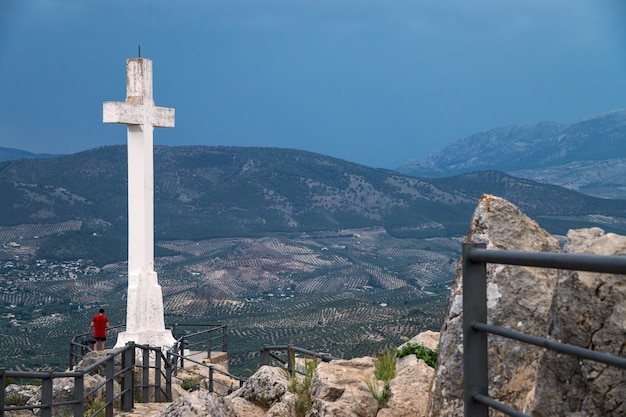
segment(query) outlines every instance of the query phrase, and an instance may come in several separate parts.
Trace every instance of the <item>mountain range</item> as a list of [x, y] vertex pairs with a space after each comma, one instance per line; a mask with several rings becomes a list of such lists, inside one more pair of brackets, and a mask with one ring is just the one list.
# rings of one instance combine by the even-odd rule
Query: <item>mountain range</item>
[[[225, 237], [260, 237], [275, 233], [298, 233], [381, 226], [392, 236], [419, 238], [461, 235], [467, 231], [467, 222], [481, 194], [490, 193], [507, 199], [535, 218], [549, 231], [562, 234], [572, 227], [600, 226], [610, 231], [626, 231], [626, 205], [624, 201], [597, 198], [556, 186], [519, 178], [497, 171], [482, 171], [444, 178], [418, 178], [392, 171], [371, 168], [315, 153], [289, 149], [191, 146], [187, 147], [170, 147], [157, 146], [154, 151], [155, 165], [155, 239], [160, 240], [190, 239], [195, 240]], [[125, 145], [98, 148], [70, 155], [45, 159], [20, 159], [0, 163], [0, 227], [13, 227], [26, 224], [56, 224], [80, 220], [83, 233], [102, 233], [114, 239], [125, 239], [127, 228], [127, 166]], [[62, 245], [56, 240], [53, 246], [60, 251]]]
[[22, 150], [10, 148], [6, 148], [0, 147], [0, 161], [6, 161], [26, 158], [31, 159], [40, 159], [51, 158], [56, 157], [61, 155], [47, 154], [38, 154], [29, 152]]
[[608, 198], [626, 198], [626, 110], [618, 110], [590, 117], [571, 124], [560, 124], [552, 122], [543, 122], [531, 125], [502, 127], [474, 134], [461, 139], [421, 160], [410, 160], [398, 168], [399, 172], [420, 177], [442, 177], [482, 170], [498, 170], [516, 176], [565, 187], [591, 195]]

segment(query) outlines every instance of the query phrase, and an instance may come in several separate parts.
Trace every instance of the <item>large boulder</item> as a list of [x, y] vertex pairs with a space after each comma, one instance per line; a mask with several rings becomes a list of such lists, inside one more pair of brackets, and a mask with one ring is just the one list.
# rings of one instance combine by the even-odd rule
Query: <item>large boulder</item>
[[295, 417], [294, 411], [294, 396], [289, 390], [290, 381], [285, 370], [277, 367], [263, 366], [247, 380], [241, 388], [224, 397], [202, 390], [195, 391], [191, 394], [184, 395], [177, 399], [158, 416], [208, 416], [218, 417], [222, 416], [237, 417]]
[[232, 403], [224, 398], [203, 390], [199, 390], [180, 397], [155, 416], [158, 417], [190, 417], [199, 416], [224, 417], [231, 417], [238, 416], [232, 406]]
[[434, 374], [434, 369], [428, 366], [423, 360], [419, 359], [414, 355], [409, 355], [397, 360], [396, 367], [396, 375], [390, 382], [390, 387], [391, 395], [388, 401], [387, 407], [382, 409], [378, 412], [377, 417], [423, 417], [426, 415], [428, 402], [430, 385]]
[[336, 360], [329, 362], [323, 362], [318, 365], [311, 382], [310, 391], [313, 400], [312, 409], [309, 415], [313, 417], [375, 417], [378, 411], [378, 405], [367, 385], [368, 381], [375, 381], [373, 357], [367, 357], [348, 360]]
[[[557, 271], [517, 266], [489, 264], [487, 270], [488, 320], [489, 324], [537, 335], [545, 335], [553, 291], [557, 282]], [[505, 199], [483, 194], [472, 217], [466, 242], [486, 243], [488, 249], [508, 249], [512, 250], [560, 252], [559, 241]], [[431, 390], [428, 415], [432, 417], [463, 417], [463, 391], [462, 272], [459, 264], [451, 291], [451, 295], [442, 328], [438, 364]], [[502, 338], [489, 337], [489, 363], [490, 395], [512, 406], [520, 409], [525, 405], [528, 395], [534, 388], [541, 349]]]
[[[624, 275], [605, 274], [571, 271], [562, 271], [556, 288], [551, 312], [549, 338], [585, 348], [618, 356], [626, 355], [626, 279]], [[525, 411], [536, 417], [587, 417], [626, 416], [626, 370], [547, 350], [541, 359], [534, 398]], [[571, 253], [614, 255], [626, 255], [626, 237], [613, 234], [606, 234], [599, 228], [569, 231], [564, 251]]]
[[5, 405], [12, 406], [23, 406], [25, 405], [34, 398], [38, 399], [40, 396], [40, 386], [30, 385], [8, 384], [5, 389]]
[[252, 403], [260, 405], [264, 407], [269, 407], [274, 403], [282, 401], [283, 396], [289, 391], [290, 382], [286, 371], [280, 368], [267, 366], [262, 366], [258, 371], [247, 380], [241, 388], [232, 394], [233, 397], [241, 397]]
[[408, 344], [420, 344], [429, 349], [434, 350], [438, 348], [440, 341], [440, 333], [428, 330], [417, 335], [412, 338], [398, 347], [400, 349]]

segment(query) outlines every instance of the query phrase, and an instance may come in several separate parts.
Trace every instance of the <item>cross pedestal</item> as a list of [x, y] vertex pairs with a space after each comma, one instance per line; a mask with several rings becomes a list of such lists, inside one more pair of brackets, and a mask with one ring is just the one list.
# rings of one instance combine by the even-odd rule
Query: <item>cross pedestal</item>
[[103, 123], [127, 124], [128, 148], [128, 281], [126, 331], [119, 334], [115, 347], [123, 347], [128, 341], [165, 348], [173, 346], [176, 341], [169, 330], [165, 329], [162, 293], [154, 267], [154, 180], [153, 157], [153, 127], [174, 127], [175, 113], [173, 108], [156, 107], [153, 100], [152, 87], [152, 61], [144, 58], [127, 59], [127, 96], [125, 102], [103, 102]]

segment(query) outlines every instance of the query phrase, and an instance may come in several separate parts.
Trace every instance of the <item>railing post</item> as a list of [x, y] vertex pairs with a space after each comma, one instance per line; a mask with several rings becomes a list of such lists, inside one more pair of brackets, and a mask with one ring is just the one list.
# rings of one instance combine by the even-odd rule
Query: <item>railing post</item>
[[207, 350], [208, 350], [207, 354], [207, 358], [210, 360], [211, 359], [212, 349], [212, 342], [213, 332], [213, 328], [210, 328], [208, 333], [208, 341], [207, 346], [208, 344]]
[[294, 346], [290, 344], [289, 346], [288, 344], [288, 362], [287, 360], [288, 373], [290, 376], [294, 375], [295, 363], [295, 355]]
[[115, 357], [113, 353], [107, 353], [108, 360], [105, 367], [105, 377], [106, 381], [105, 398], [106, 403], [105, 414], [106, 417], [113, 417], [113, 410], [115, 394], [114, 390], [115, 367]]
[[265, 345], [261, 348], [260, 355], [260, 366], [269, 365], [270, 359], [270, 352]]
[[171, 359], [171, 352], [169, 349], [167, 352], [167, 358], [165, 366], [166, 368], [166, 394], [168, 401], [173, 401], [172, 394], [172, 373], [173, 363]]
[[208, 386], [209, 392], [213, 392], [214, 389], [213, 384], [213, 376], [214, 378], [213, 371], [213, 366], [210, 366], [209, 369], [209, 384]]
[[75, 402], [73, 408], [73, 416], [83, 416], [84, 406], [84, 374], [82, 371], [80, 375], [74, 378], [74, 392], [73, 399]]
[[168, 361], [170, 365], [170, 372], [171, 372], [173, 376], [177, 376], [178, 356], [178, 342], [171, 348], [173, 349], [168, 350], [167, 355]]
[[227, 339], [228, 332], [227, 331], [227, 325], [225, 325], [223, 326], [222, 335], [222, 351], [224, 352], [228, 352]]
[[5, 394], [6, 382], [6, 369], [4, 368], [0, 368], [0, 416], [4, 415]]
[[186, 340], [184, 335], [182, 338], [181, 336], [179, 347], [180, 345], [180, 353], [179, 351], [180, 357], [180, 368], [184, 368], [184, 358], [185, 342]]
[[135, 354], [135, 345], [133, 341], [129, 341], [126, 346], [122, 354], [123, 377], [122, 382], [122, 406], [124, 411], [129, 411], [133, 409], [134, 405], [134, 382], [133, 373]]
[[150, 353], [148, 349], [142, 347], [142, 382], [141, 386], [142, 390], [142, 402], [146, 403], [149, 402], [149, 369], [150, 361], [149, 359]]
[[489, 407], [475, 400], [474, 393], [488, 395], [488, 337], [487, 333], [475, 330], [471, 325], [475, 322], [487, 323], [487, 287], [486, 264], [473, 262], [468, 258], [472, 248], [486, 248], [486, 244], [478, 244], [464, 243], [462, 248], [463, 304], [463, 340], [464, 408], [466, 417], [489, 417]]
[[53, 372], [49, 371], [48, 376], [42, 378], [41, 397], [41, 408], [40, 417], [52, 417], [53, 413], [53, 409], [52, 405], [53, 399]]
[[154, 382], [155, 384], [155, 395], [154, 393], [155, 402], [161, 402], [161, 347], [156, 347], [155, 354]]

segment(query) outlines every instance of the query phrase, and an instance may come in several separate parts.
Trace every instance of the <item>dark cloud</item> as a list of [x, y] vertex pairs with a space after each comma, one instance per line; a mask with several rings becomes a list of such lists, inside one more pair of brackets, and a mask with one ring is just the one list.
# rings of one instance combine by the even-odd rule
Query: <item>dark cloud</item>
[[1, 0], [0, 9], [0, 92], [11, 100], [0, 100], [0, 132], [4, 145], [36, 152], [72, 152], [106, 144], [126, 142], [123, 129], [101, 124], [101, 105], [104, 100], [124, 100], [124, 59], [137, 55], [137, 44], [141, 44], [142, 55], [154, 60], [155, 99], [159, 105], [177, 107], [177, 128], [157, 130], [155, 143], [276, 146], [306, 149], [373, 166], [394, 168], [410, 157], [422, 157], [456, 139], [474, 132], [508, 124], [524, 124], [547, 120], [571, 122], [592, 114], [623, 107], [626, 95], [625, 4], [622, 0], [539, 0], [513, 1], [491, 0], [395, 0], [387, 3], [377, 0], [190, 0], [179, 2], [156, 0], [31, 0]]

